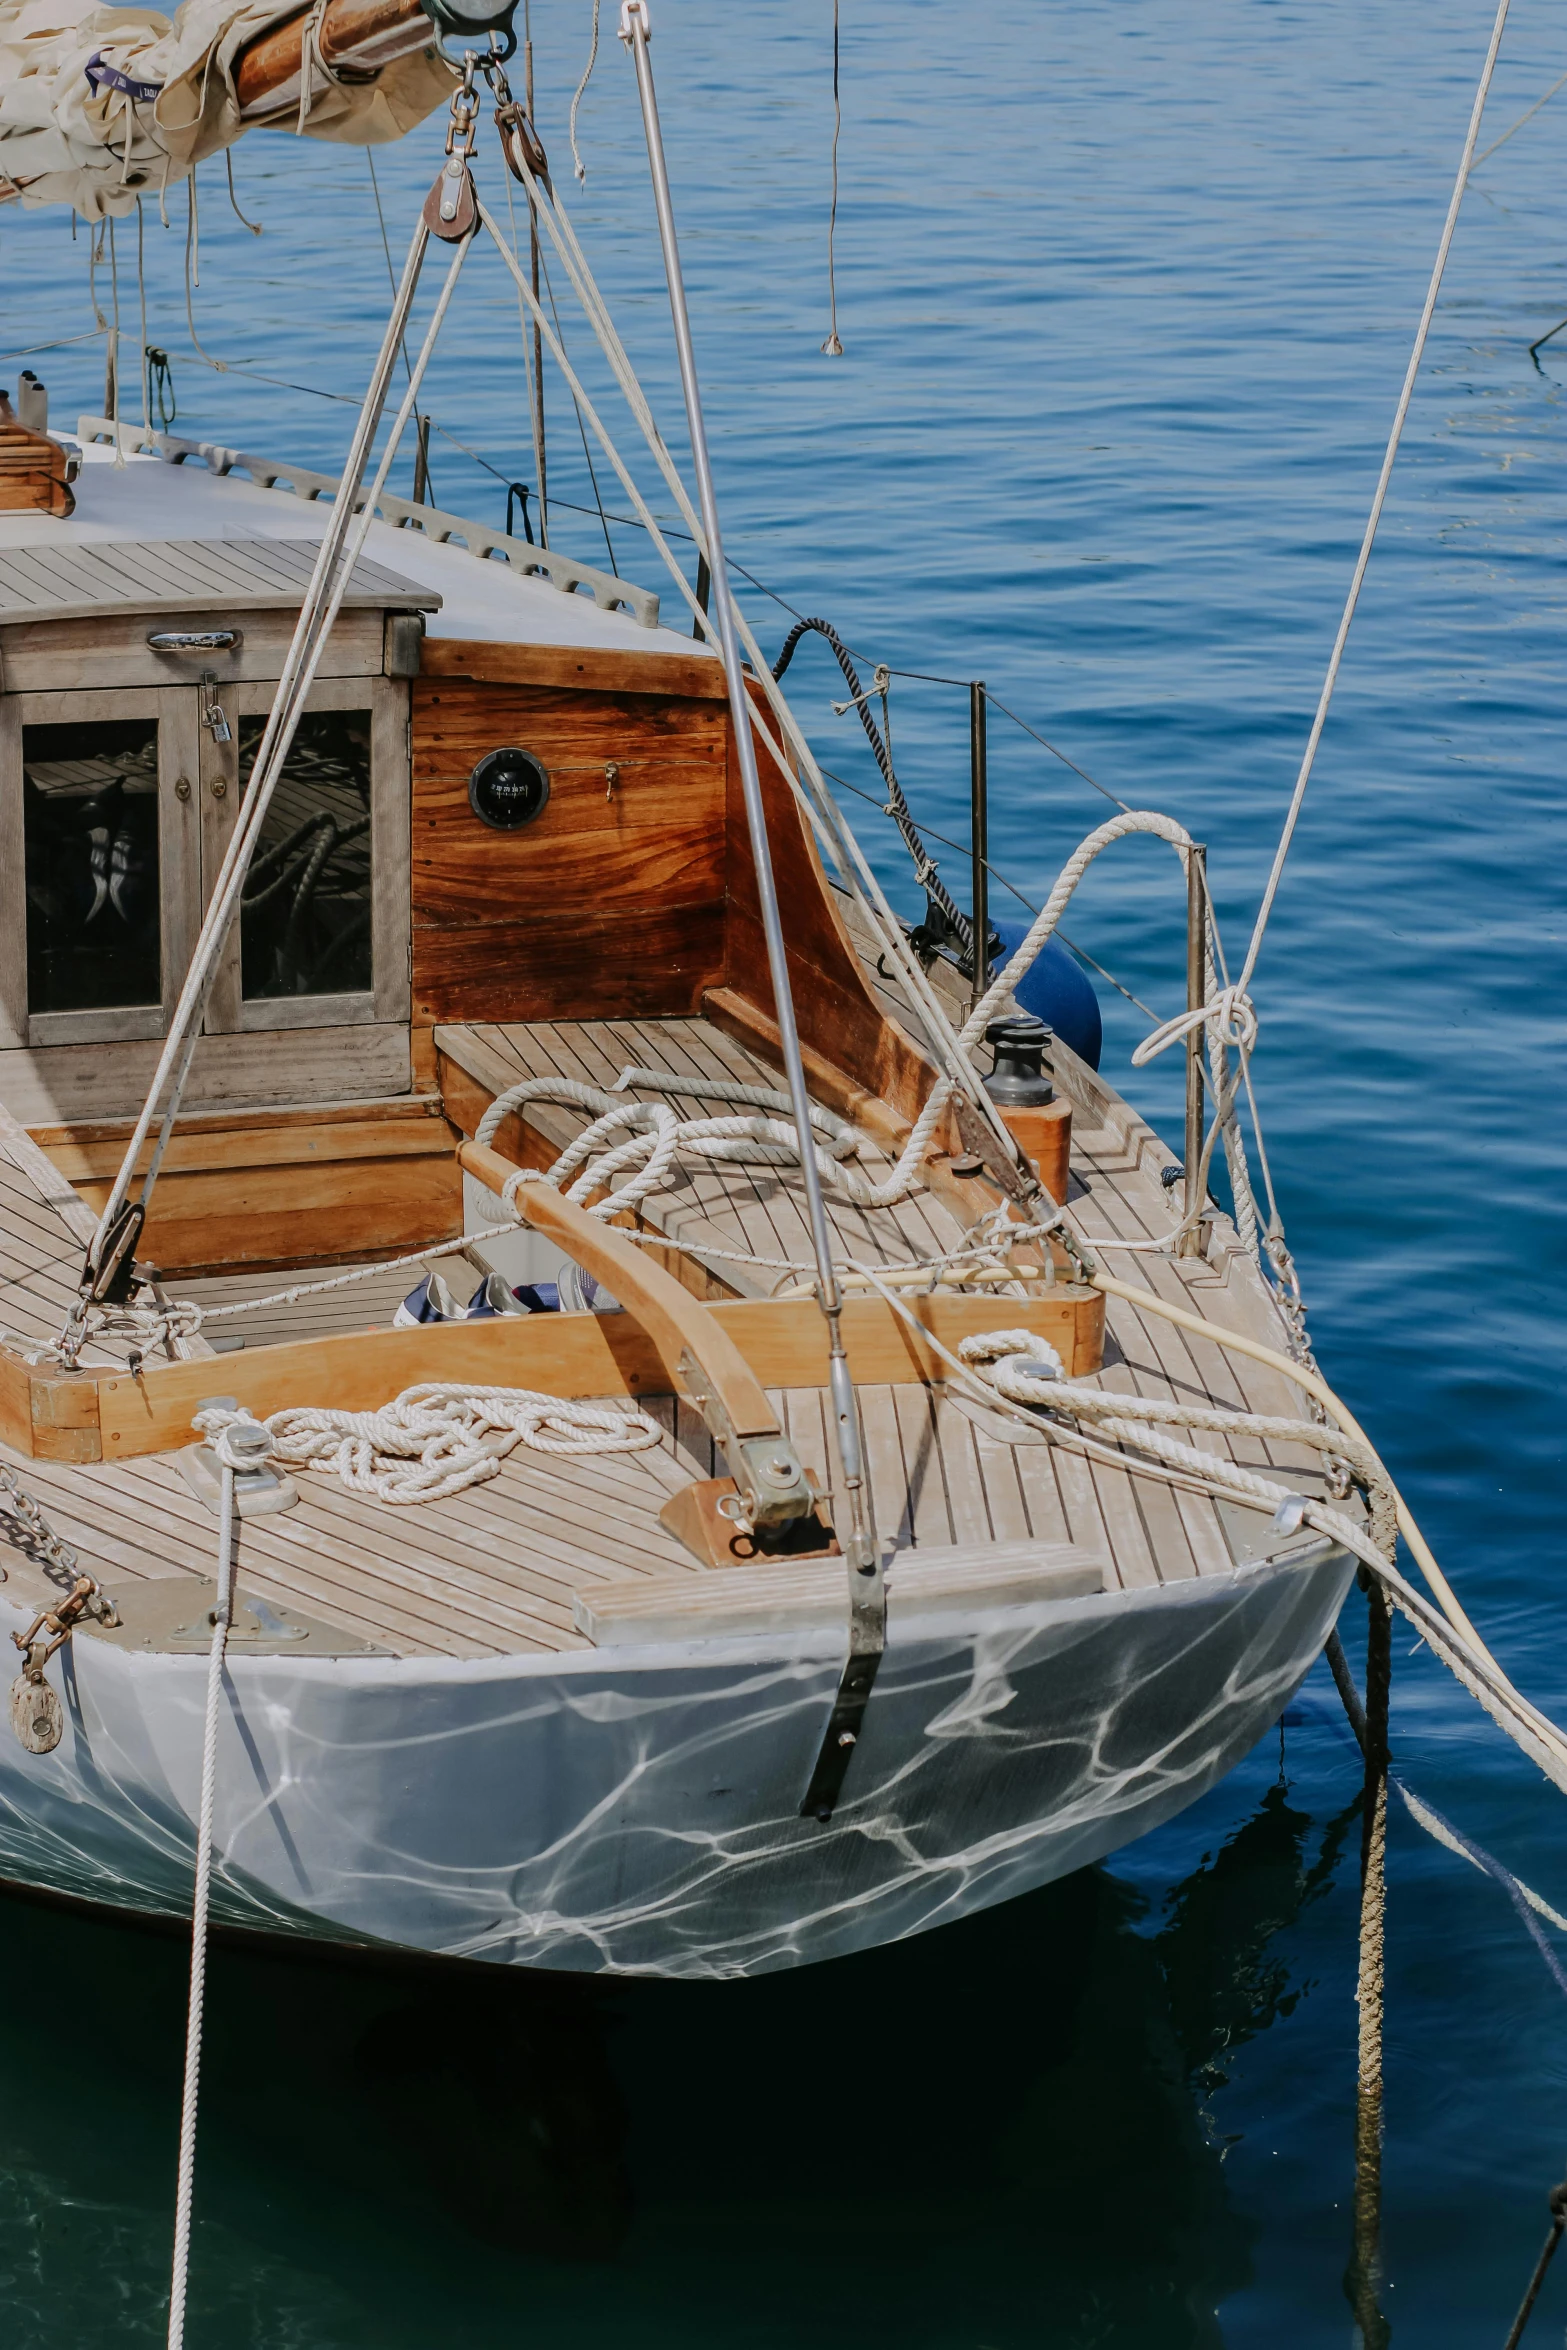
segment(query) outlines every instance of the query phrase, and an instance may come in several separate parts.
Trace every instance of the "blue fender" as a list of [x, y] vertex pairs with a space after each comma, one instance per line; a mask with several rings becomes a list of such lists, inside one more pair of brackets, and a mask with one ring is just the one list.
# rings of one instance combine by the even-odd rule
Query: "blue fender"
[[[1098, 998], [1090, 980], [1059, 938], [1049, 938], [1013, 992], [1019, 1008], [1046, 1022], [1076, 1054], [1092, 1068], [1098, 1069], [1102, 1050], [1102, 1021]], [[1009, 957], [1017, 951], [1031, 924], [1018, 919], [996, 919], [991, 926], [1001, 936]]]

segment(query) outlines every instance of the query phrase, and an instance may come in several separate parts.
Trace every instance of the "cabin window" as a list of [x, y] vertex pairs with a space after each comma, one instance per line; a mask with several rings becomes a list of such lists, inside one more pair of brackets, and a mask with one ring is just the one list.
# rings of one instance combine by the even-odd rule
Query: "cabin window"
[[158, 725], [153, 718], [23, 726], [22, 755], [27, 1001], [30, 1016], [162, 1004], [162, 956], [158, 823]]
[[[207, 903], [231, 839], [276, 689], [270, 682], [216, 682], [210, 693], [198, 684], [64, 692], [0, 692], [0, 1045], [37, 1047], [155, 1040], [166, 1033]], [[381, 676], [318, 679], [263, 824], [236, 925], [218, 959], [204, 1020], [208, 1034], [408, 1021], [408, 684]]]
[[[246, 1002], [370, 991], [374, 974], [371, 883], [374, 828], [372, 781], [372, 711], [367, 708], [304, 714], [270, 803], [243, 893], [241, 925], [241, 992]], [[242, 803], [267, 722], [261, 717], [241, 718], [238, 730], [238, 769]]]

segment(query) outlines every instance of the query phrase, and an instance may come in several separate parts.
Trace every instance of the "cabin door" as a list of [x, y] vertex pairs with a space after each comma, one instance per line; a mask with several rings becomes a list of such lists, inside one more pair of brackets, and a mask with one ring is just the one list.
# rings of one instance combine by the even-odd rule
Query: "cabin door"
[[[213, 689], [183, 685], [158, 688], [0, 694], [0, 1045], [38, 1047], [154, 1040], [165, 1034], [233, 828], [274, 693], [271, 684], [229, 684]], [[313, 689], [245, 882], [240, 919], [223, 950], [207, 1008], [208, 1032], [350, 1027], [408, 1020], [408, 686], [372, 676], [324, 680]]]
[[7, 1045], [37, 1047], [153, 1039], [165, 1033], [199, 922], [198, 697], [183, 688], [17, 693], [0, 696], [0, 1022]]
[[[369, 677], [325, 680], [313, 689], [265, 817], [244, 886], [239, 921], [230, 935], [209, 1001], [206, 1029], [231, 1032], [350, 1025], [409, 1017], [408, 689], [405, 683]], [[271, 685], [226, 686], [213, 700], [222, 722], [204, 705], [200, 722], [202, 900], [210, 900], [244, 800], [272, 704]]]

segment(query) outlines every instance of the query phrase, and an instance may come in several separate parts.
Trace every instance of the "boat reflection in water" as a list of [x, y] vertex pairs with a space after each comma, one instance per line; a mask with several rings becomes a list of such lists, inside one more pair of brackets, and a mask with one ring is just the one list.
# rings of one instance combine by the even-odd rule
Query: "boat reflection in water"
[[[1353, 1853], [1356, 1805], [1320, 1824], [1279, 1785], [1159, 1906], [1105, 1868], [1092, 1868], [938, 1935], [799, 1973], [722, 1985], [357, 1965], [227, 1942], [219, 1947], [202, 2121], [208, 2216], [199, 2231], [193, 2306], [266, 2336], [321, 2273], [335, 2278], [299, 2341], [423, 2345], [440, 2312], [461, 2329], [514, 2322], [520, 2290], [541, 2323], [618, 2341], [639, 2309], [691, 2342], [815, 2340], [826, 2308], [865, 2339], [1005, 2343], [1219, 2343], [1216, 2307], [1248, 2283], [1253, 2229], [1227, 2191], [1218, 2100], [1240, 2051], [1305, 1996], [1282, 1941]], [[18, 2035], [0, 2057], [0, 2093], [9, 2116], [0, 2209], [0, 2270], [28, 2273], [43, 2307], [81, 2307], [84, 2344], [106, 2323], [76, 2216], [86, 2200], [124, 2311], [166, 2292], [167, 2106], [177, 2083], [185, 1979], [179, 1939], [14, 1902], [0, 1940], [0, 1988], [12, 2013], [34, 2012], [39, 1981], [112, 1982], [113, 2031], [68, 2034], [52, 2049], [49, 2097], [26, 2096], [31, 2055]]]

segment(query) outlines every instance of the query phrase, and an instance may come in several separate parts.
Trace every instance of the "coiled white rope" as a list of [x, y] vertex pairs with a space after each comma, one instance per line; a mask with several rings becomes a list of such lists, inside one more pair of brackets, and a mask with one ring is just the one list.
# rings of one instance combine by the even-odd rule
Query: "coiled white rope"
[[1065, 1381], [1058, 1356], [1027, 1330], [999, 1330], [962, 1339], [957, 1352], [966, 1363], [982, 1366], [998, 1393], [1029, 1408], [1062, 1411], [1097, 1424], [1117, 1441], [1136, 1442], [1187, 1468], [1194, 1463], [1230, 1483], [1234, 1492], [1265, 1500], [1280, 1489], [1216, 1455], [1200, 1453], [1156, 1434], [1165, 1426], [1299, 1444], [1347, 1460], [1366, 1482], [1371, 1501], [1371, 1535], [1380, 1551], [1390, 1554], [1396, 1541], [1396, 1503], [1392, 1485], [1374, 1449], [1367, 1442], [1313, 1420], [1129, 1395]]
[[[263, 1423], [276, 1459], [293, 1466], [336, 1473], [351, 1490], [395, 1507], [443, 1500], [496, 1476], [505, 1458], [520, 1444], [542, 1453], [570, 1457], [644, 1450], [661, 1443], [662, 1430], [646, 1413], [629, 1404], [623, 1409], [586, 1404], [523, 1388], [434, 1382], [412, 1387], [378, 1410], [356, 1413], [313, 1407], [285, 1407]], [[208, 1412], [197, 1425], [226, 1427], [235, 1415]]]
[[[799, 1165], [800, 1151], [795, 1129], [777, 1118], [735, 1116], [680, 1120], [666, 1105], [630, 1102], [573, 1079], [542, 1077], [519, 1082], [493, 1099], [475, 1135], [481, 1146], [492, 1142], [504, 1117], [537, 1101], [550, 1102], [593, 1113], [592, 1121], [541, 1178], [598, 1217], [606, 1220], [634, 1207], [666, 1183], [680, 1156], [751, 1165]], [[939, 1101], [933, 1115], [921, 1119], [888, 1178], [875, 1184], [844, 1163], [850, 1156], [875, 1147], [870, 1139], [813, 1103], [811, 1124], [828, 1139], [814, 1151], [820, 1175], [857, 1207], [886, 1207], [919, 1189], [926, 1146], [942, 1111]], [[693, 1081], [668, 1073], [627, 1069], [617, 1084], [659, 1084], [672, 1093], [700, 1089], [707, 1096], [772, 1107], [786, 1098], [770, 1089], [719, 1079]], [[608, 1188], [622, 1175], [629, 1177], [617, 1190]], [[630, 1129], [625, 1141], [612, 1139]]]
[[[549, 1101], [591, 1112], [594, 1119], [544, 1177], [558, 1189], [575, 1177], [566, 1195], [582, 1204], [594, 1190], [605, 1193], [589, 1210], [604, 1219], [630, 1209], [660, 1186], [681, 1154], [749, 1164], [798, 1164], [799, 1146], [793, 1130], [776, 1120], [735, 1118], [679, 1121], [665, 1105], [620, 1103], [600, 1089], [566, 1078], [528, 1078], [495, 1097], [478, 1128], [477, 1141], [490, 1145], [504, 1117], [534, 1101]], [[1026, 936], [973, 1011], [956, 1041], [964, 1053], [977, 1041], [1051, 936], [1089, 866], [1109, 845], [1135, 834], [1152, 835], [1183, 852], [1192, 845], [1183, 825], [1155, 811], [1127, 811], [1095, 829], [1068, 859]], [[899, 1203], [922, 1185], [923, 1168], [955, 1090], [951, 1077], [937, 1080], [887, 1178], [873, 1183], [844, 1163], [852, 1154], [875, 1147], [845, 1122], [813, 1105], [812, 1123], [829, 1138], [815, 1153], [820, 1174], [855, 1206], [874, 1209]], [[787, 1105], [782, 1093], [721, 1078], [682, 1078], [673, 1073], [627, 1068], [616, 1083], [617, 1094], [634, 1084], [771, 1108]], [[1222, 1014], [1205, 1007], [1183, 1016], [1184, 1028]], [[610, 1138], [628, 1128], [631, 1135], [595, 1159]], [[613, 1178], [631, 1170], [630, 1179], [611, 1194]]]
[[186, 2311], [200, 2071], [202, 2051], [218, 1732], [226, 1640], [232, 1619], [235, 1569], [235, 1471], [260, 1468], [274, 1451], [268, 1430], [245, 1412], [209, 1411], [198, 1414], [194, 1425], [207, 1437], [220, 1466], [220, 1505], [213, 1632], [207, 1671], [192, 1920], [191, 1963], [167, 2350], [182, 2350]]

